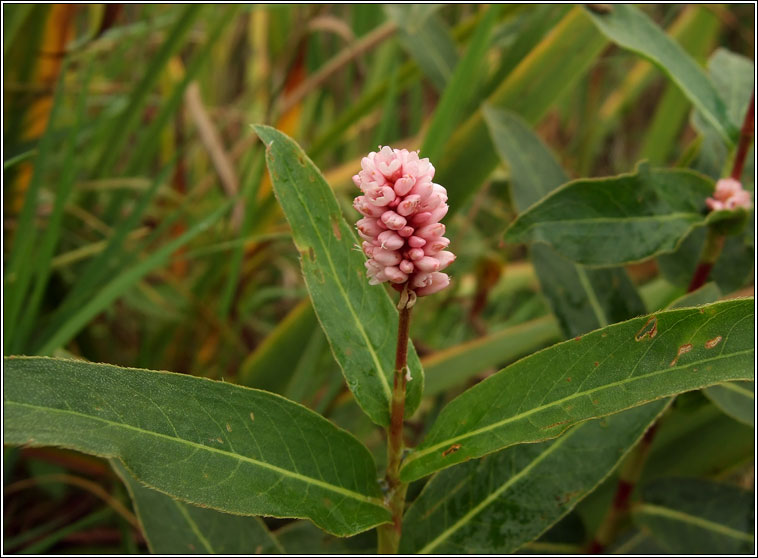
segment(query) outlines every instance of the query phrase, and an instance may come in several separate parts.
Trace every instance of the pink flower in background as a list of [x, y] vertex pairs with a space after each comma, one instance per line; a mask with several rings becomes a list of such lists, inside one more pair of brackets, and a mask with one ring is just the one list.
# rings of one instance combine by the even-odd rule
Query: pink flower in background
[[433, 294], [447, 287], [450, 281], [449, 276], [441, 271], [455, 260], [455, 255], [446, 249], [451, 241], [444, 236], [446, 228], [440, 221], [448, 211], [446, 188], [432, 182], [435, 170], [427, 158], [419, 159], [418, 152], [410, 152], [405, 149], [395, 149], [385, 146], [378, 152], [372, 152], [361, 160], [362, 170], [352, 179], [364, 194], [355, 198], [353, 206], [364, 216], [355, 224], [363, 241], [362, 248], [369, 260], [365, 263], [371, 285], [390, 281], [397, 290], [402, 290], [406, 284], [418, 296]]
[[714, 196], [706, 199], [706, 204], [708, 208], [714, 211], [727, 209], [731, 210], [739, 208], [744, 208], [748, 211], [752, 206], [750, 192], [743, 189], [741, 183], [733, 178], [722, 178], [717, 182]]

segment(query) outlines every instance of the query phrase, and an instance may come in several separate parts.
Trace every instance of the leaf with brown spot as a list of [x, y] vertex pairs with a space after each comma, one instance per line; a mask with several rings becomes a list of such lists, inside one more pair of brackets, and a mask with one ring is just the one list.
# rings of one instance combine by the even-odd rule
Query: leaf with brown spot
[[[443, 408], [422, 444], [403, 461], [401, 479], [411, 481], [448, 466], [516, 444], [539, 441], [559, 435], [566, 428], [557, 428], [608, 415], [658, 399], [732, 380], [752, 380], [754, 376], [754, 351], [753, 298], [714, 303], [702, 307], [660, 311], [654, 316], [643, 316], [585, 334], [581, 343], [570, 340], [533, 354], [496, 373], [463, 393]], [[672, 349], [692, 344], [683, 362], [671, 367]], [[703, 344], [717, 335], [724, 337], [717, 350], [707, 350]], [[463, 448], [443, 459], [441, 451], [458, 442]], [[569, 371], [573, 381], [564, 381]], [[461, 425], [461, 416], [469, 420]], [[646, 342], [635, 342], [644, 337]], [[693, 375], [694, 368], [701, 370]]]

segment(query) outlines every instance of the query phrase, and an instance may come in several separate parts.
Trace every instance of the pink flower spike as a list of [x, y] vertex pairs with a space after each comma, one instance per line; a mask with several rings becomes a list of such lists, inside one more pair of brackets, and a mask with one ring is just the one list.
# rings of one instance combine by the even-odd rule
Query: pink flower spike
[[[446, 288], [450, 281], [448, 275], [438, 272], [455, 261], [455, 255], [446, 249], [451, 241], [444, 236], [446, 227], [440, 222], [448, 210], [446, 189], [433, 182], [435, 170], [427, 158], [420, 159], [417, 152], [385, 146], [361, 159], [361, 170], [351, 178], [364, 195], [356, 196], [353, 205], [363, 216], [356, 225], [363, 242], [361, 247], [368, 259], [365, 263], [370, 285], [374, 285], [389, 281], [396, 290], [409, 290], [421, 297]], [[735, 198], [735, 203], [742, 200]]]

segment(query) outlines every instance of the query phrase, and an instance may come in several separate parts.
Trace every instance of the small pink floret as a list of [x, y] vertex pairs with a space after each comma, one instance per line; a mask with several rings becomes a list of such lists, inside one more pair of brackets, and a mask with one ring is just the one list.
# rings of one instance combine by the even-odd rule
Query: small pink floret
[[721, 179], [717, 182], [715, 191], [713, 197], [706, 198], [706, 204], [709, 209], [713, 211], [724, 210], [732, 210], [742, 208], [749, 210], [752, 206], [750, 192], [743, 189], [741, 183], [730, 177]]

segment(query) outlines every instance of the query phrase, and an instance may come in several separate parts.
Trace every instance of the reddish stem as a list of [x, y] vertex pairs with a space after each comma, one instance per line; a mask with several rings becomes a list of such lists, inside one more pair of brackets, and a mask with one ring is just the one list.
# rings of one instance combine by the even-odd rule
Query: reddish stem
[[406, 292], [404, 289], [399, 317], [395, 367], [392, 396], [390, 424], [388, 432], [388, 461], [386, 475], [390, 509], [394, 523], [390, 526], [381, 526], [379, 536], [380, 552], [386, 554], [396, 554], [402, 529], [402, 520], [407, 484], [402, 483], [399, 477], [400, 466], [404, 447], [403, 430], [407, 377], [407, 356], [409, 336], [410, 310], [407, 306]]
[[[708, 237], [699, 262], [693, 276], [687, 292], [693, 292], [702, 286], [707, 280], [714, 264], [720, 255], [724, 240], [724, 236], [714, 232], [714, 228], [709, 228]], [[742, 175], [748, 149], [752, 141], [754, 132], [754, 122], [755, 90], [753, 90], [750, 101], [745, 114], [731, 174], [732, 178], [739, 181]]]
[[754, 89], [747, 109], [741, 130], [739, 142], [731, 174], [732, 178], [739, 181], [742, 175], [748, 149], [752, 140], [754, 131], [754, 103], [755, 89]]

